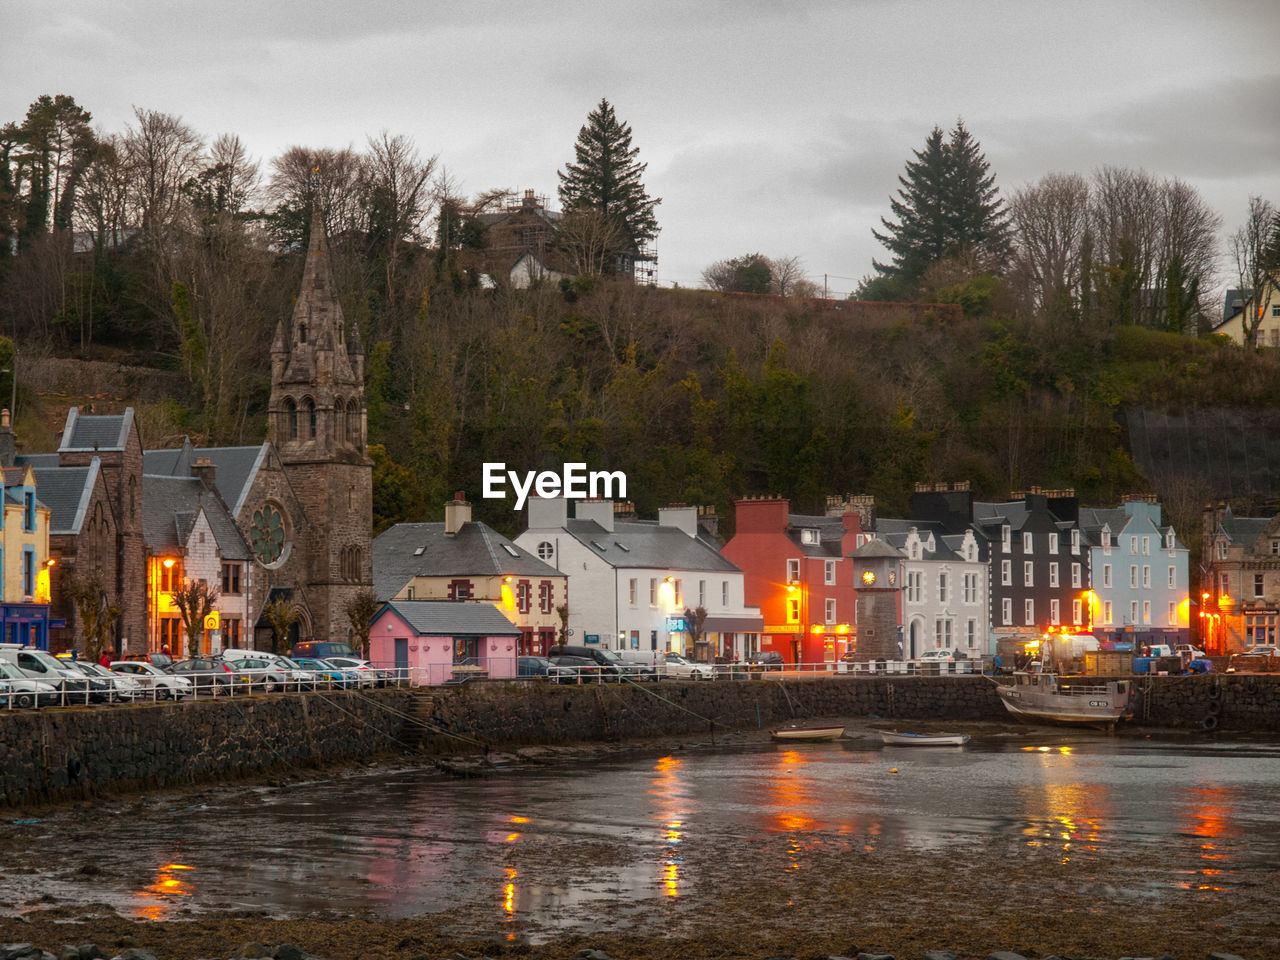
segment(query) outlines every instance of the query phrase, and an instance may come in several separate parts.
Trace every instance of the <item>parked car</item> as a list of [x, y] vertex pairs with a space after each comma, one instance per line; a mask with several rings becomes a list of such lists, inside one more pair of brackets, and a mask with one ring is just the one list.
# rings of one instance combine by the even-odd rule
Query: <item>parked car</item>
[[561, 670], [557, 678], [558, 683], [576, 683], [601, 682], [603, 678], [603, 667], [593, 659], [584, 657], [563, 655], [549, 657], [550, 662]]
[[1280, 657], [1280, 646], [1265, 645], [1256, 645], [1248, 649], [1244, 655], [1258, 656]]
[[554, 661], [560, 657], [576, 657], [588, 660], [600, 667], [600, 678], [607, 682], [620, 681], [626, 671], [625, 664], [617, 653], [599, 646], [589, 645], [553, 645], [548, 652], [548, 656]]
[[307, 671], [311, 674], [310, 689], [355, 688], [361, 685], [362, 679], [355, 668], [343, 668], [325, 659], [304, 657], [305, 658], [289, 658], [302, 670]]
[[191, 681], [198, 695], [202, 693], [216, 696], [223, 693], [230, 692], [234, 682], [234, 672], [230, 663], [219, 658], [211, 657], [192, 657], [174, 663], [169, 670], [176, 676], [185, 677]]
[[60, 695], [60, 702], [71, 704], [90, 702], [90, 691], [88, 679], [82, 674], [66, 667], [57, 658], [43, 650], [18, 644], [0, 643], [0, 662], [6, 662], [25, 678], [44, 682], [53, 685]]
[[1186, 659], [1207, 659], [1206, 652], [1191, 644], [1178, 644], [1173, 647], [1175, 653], [1181, 655]]
[[140, 654], [128, 655], [124, 658], [127, 661], [138, 661], [150, 663], [166, 671], [173, 664], [174, 659], [170, 654], [159, 652], [149, 652]]
[[359, 654], [348, 644], [344, 642], [322, 641], [311, 640], [295, 643], [288, 654], [293, 658], [308, 658], [329, 659], [334, 656], [359, 659]]
[[783, 670], [784, 662], [781, 652], [774, 650], [760, 650], [748, 655], [746, 661], [749, 669], [757, 671], [766, 670]]
[[714, 676], [714, 671], [712, 665], [693, 662], [676, 653], [666, 653], [659, 664], [658, 669], [662, 677], [667, 678], [691, 680], [711, 680]]
[[17, 708], [24, 709], [41, 706], [54, 705], [60, 702], [60, 692], [50, 683], [26, 678], [13, 665], [0, 661], [0, 708], [7, 709]]
[[65, 670], [86, 678], [89, 688], [89, 698], [91, 703], [106, 703], [115, 701], [119, 699], [112, 677], [104, 678], [93, 670], [88, 662], [59, 657], [59, 661]]
[[230, 662], [234, 670], [239, 670], [243, 662], [250, 659], [274, 666], [280, 673], [273, 675], [273, 683], [269, 685], [268, 693], [278, 683], [281, 689], [308, 689], [312, 684], [314, 679], [310, 672], [302, 669], [290, 657], [265, 651], [258, 651], [235, 648], [229, 648], [221, 652], [221, 658]]
[[168, 673], [153, 663], [137, 660], [113, 661], [110, 670], [132, 677], [142, 686], [145, 698], [177, 700], [189, 695], [193, 689], [191, 681], [184, 677], [179, 677]]
[[294, 668], [286, 667], [277, 662], [265, 659], [251, 657], [238, 659], [232, 664], [237, 686], [243, 684], [252, 689], [260, 689], [268, 694], [285, 690], [292, 686], [296, 687], [299, 681], [294, 677]]
[[135, 678], [122, 674], [115, 673], [97, 663], [89, 663], [85, 661], [76, 661], [81, 665], [81, 669], [107, 680], [112, 684], [115, 701], [133, 700], [143, 695], [142, 687]]
[[561, 677], [574, 677], [575, 673], [571, 668], [559, 666], [546, 657], [538, 656], [525, 656], [517, 658], [517, 678], [545, 678], [551, 680], [555, 680]]
[[350, 657], [335, 655], [323, 658], [328, 662], [340, 668], [355, 670], [360, 677], [360, 686], [379, 687], [386, 687], [396, 680], [393, 671], [373, 667], [369, 661], [355, 657]]
[[956, 651], [948, 648], [923, 651], [916, 659], [927, 662], [951, 662], [957, 659]]

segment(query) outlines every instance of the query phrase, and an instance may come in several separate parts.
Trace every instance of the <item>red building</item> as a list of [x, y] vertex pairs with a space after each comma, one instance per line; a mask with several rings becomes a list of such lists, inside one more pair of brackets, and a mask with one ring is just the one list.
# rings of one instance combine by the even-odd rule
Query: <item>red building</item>
[[791, 514], [789, 501], [778, 497], [737, 500], [735, 535], [721, 551], [724, 556], [744, 571], [745, 604], [760, 607], [764, 622], [760, 648], [777, 650], [788, 664], [833, 663], [856, 647], [856, 599], [850, 554], [867, 539], [861, 531], [872, 526], [873, 498], [857, 497], [849, 499], [829, 498], [826, 516]]

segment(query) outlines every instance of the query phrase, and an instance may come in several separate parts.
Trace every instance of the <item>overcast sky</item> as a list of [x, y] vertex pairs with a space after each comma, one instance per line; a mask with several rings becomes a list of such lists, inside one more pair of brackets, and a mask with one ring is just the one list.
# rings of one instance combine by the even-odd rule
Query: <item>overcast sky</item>
[[711, 262], [751, 252], [800, 258], [809, 276], [842, 297], [886, 254], [872, 236], [906, 162], [936, 124], [948, 131], [959, 117], [981, 143], [1004, 194], [1053, 171], [1087, 174], [1104, 164], [1131, 166], [1188, 181], [1223, 216], [1223, 240], [1242, 223], [1251, 193], [1280, 204], [1280, 2], [1276, 0], [921, 0], [564, 2], [203, 0], [0, 0], [0, 123], [20, 119], [39, 94], [71, 94], [107, 131], [122, 132], [135, 106], [179, 115], [205, 137], [237, 133], [264, 166], [290, 145], [361, 148], [380, 130], [410, 135], [424, 154], [436, 154], [461, 192], [531, 188], [555, 201], [556, 171], [571, 160], [578, 128], [603, 96], [632, 127], [661, 229], [656, 242], [660, 283], [694, 285]]

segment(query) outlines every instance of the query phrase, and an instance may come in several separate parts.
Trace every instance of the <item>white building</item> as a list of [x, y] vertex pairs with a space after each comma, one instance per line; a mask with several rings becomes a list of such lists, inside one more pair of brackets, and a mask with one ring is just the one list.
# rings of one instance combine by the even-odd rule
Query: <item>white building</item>
[[[530, 499], [527, 530], [514, 541], [563, 573], [568, 577], [570, 643], [599, 644], [610, 649], [673, 651], [708, 661], [712, 650], [731, 649], [742, 655], [753, 648], [764, 623], [758, 609], [745, 606], [743, 572], [720, 554], [716, 544], [699, 536], [697, 509], [683, 506], [662, 508], [657, 521], [617, 520], [612, 500], [577, 500], [574, 517], [568, 517], [568, 501], [562, 498]], [[696, 649], [685, 612], [701, 608], [706, 614]]]
[[877, 535], [906, 554], [902, 566], [902, 656], [911, 660], [931, 649], [955, 649], [975, 658], [992, 652], [989, 641], [988, 568], [973, 529], [966, 529], [963, 534], [946, 534], [940, 526], [928, 523], [880, 518], [877, 524]]

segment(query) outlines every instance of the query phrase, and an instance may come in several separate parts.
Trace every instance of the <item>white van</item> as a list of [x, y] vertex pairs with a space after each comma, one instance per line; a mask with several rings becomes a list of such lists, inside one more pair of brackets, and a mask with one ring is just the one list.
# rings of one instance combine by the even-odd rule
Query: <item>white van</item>
[[635, 650], [623, 649], [616, 652], [619, 658], [628, 668], [628, 673], [632, 679], [643, 681], [656, 681], [659, 677], [661, 672], [660, 667], [663, 660], [663, 654], [654, 650]]
[[11, 643], [1, 643], [0, 648], [0, 660], [16, 668], [17, 672], [26, 678], [51, 684], [60, 691], [77, 694], [88, 694], [89, 684], [84, 676], [66, 667], [54, 656], [37, 648]]

